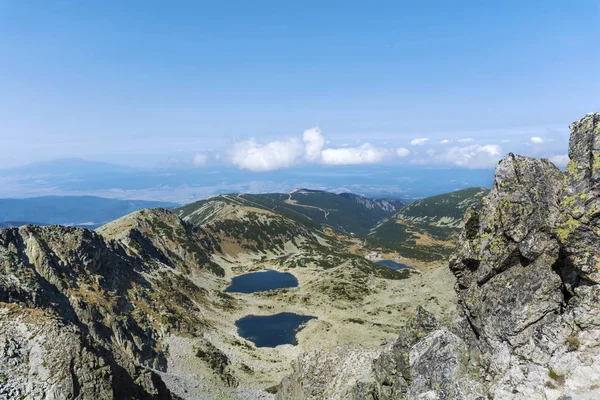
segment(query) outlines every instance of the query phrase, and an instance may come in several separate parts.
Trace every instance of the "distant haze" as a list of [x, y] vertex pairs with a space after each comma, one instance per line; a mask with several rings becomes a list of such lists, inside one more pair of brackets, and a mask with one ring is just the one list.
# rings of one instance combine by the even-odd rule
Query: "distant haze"
[[297, 188], [319, 189], [337, 192], [350, 192], [375, 197], [386, 197], [412, 199], [474, 186], [491, 187], [493, 180], [493, 169], [470, 169], [446, 167], [434, 167], [403, 165], [376, 165], [305, 167], [258, 173], [230, 167], [208, 168], [201, 171], [193, 169], [139, 169], [111, 164], [92, 162], [75, 159], [66, 159], [7, 170], [0, 170], [0, 197], [11, 197], [15, 198], [54, 195], [91, 195], [119, 199], [133, 199], [163, 201], [185, 204], [214, 194], [239, 192], [250, 193], [287, 192]]

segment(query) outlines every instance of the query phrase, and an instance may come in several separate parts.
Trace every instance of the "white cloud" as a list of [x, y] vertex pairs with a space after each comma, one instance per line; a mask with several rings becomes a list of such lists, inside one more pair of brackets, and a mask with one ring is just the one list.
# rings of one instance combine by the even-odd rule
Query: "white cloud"
[[304, 131], [303, 135], [303, 139], [305, 146], [305, 159], [310, 162], [315, 162], [319, 160], [321, 156], [321, 150], [325, 144], [325, 139], [322, 135], [320, 129], [317, 127], [315, 127]]
[[[302, 141], [292, 138], [282, 141], [275, 141], [264, 144], [258, 143], [254, 138], [236, 143], [228, 150], [231, 163], [242, 169], [253, 171], [270, 171], [308, 163], [319, 163], [329, 165], [350, 165], [378, 163], [393, 156], [394, 150], [374, 146], [369, 143], [365, 143], [357, 147], [343, 147], [322, 149], [327, 143], [319, 128], [315, 127], [304, 131]], [[405, 148], [407, 155], [399, 150], [395, 152], [400, 156], [406, 156], [410, 153]]]
[[336, 148], [324, 149], [321, 154], [323, 164], [332, 165], [341, 165], [368, 164], [377, 163], [385, 160], [390, 154], [390, 150], [375, 147], [367, 142], [359, 147], [349, 148]]
[[398, 157], [406, 157], [410, 155], [410, 151], [407, 149], [403, 147], [400, 147], [396, 149], [396, 153]]
[[535, 136], [533, 136], [532, 138], [531, 136], [530, 142], [535, 144], [539, 144], [543, 143], [543, 139], [539, 137]]
[[416, 138], [411, 141], [410, 144], [415, 146], [418, 145], [423, 145], [430, 139], [428, 138]]
[[450, 143], [450, 140], [446, 139], [445, 139], [441, 141], [440, 140], [440, 144], [446, 144]]
[[290, 167], [299, 163], [303, 160], [306, 150], [304, 144], [296, 139], [289, 139], [285, 141], [276, 141], [265, 144], [258, 144], [254, 138], [236, 143], [230, 148], [230, 154], [231, 162], [240, 168], [258, 172], [275, 170]]
[[456, 140], [461, 143], [469, 143], [474, 141], [474, 139], [472, 138], [464, 138]]
[[435, 160], [439, 162], [453, 164], [469, 168], [484, 168], [496, 165], [502, 154], [502, 150], [500, 146], [493, 144], [486, 145], [472, 145], [460, 147], [452, 147], [446, 152], [436, 157]]
[[566, 167], [569, 161], [569, 158], [567, 154], [564, 154], [560, 155], [555, 155], [550, 157], [549, 160], [557, 166], [560, 167]]
[[208, 158], [205, 154], [197, 153], [194, 158], [193, 163], [193, 164], [195, 167], [199, 167], [203, 166], [207, 163], [208, 159]]

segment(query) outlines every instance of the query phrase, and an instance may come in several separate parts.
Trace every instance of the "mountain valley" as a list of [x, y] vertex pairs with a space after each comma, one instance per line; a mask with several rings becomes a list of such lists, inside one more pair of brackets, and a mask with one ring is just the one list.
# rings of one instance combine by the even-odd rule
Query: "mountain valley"
[[[156, 208], [137, 210], [92, 230], [74, 227], [29, 225], [0, 229], [0, 398], [56, 399], [370, 399], [475, 399], [490, 398], [573, 399], [600, 393], [595, 381], [600, 369], [597, 244], [599, 114], [591, 114], [572, 125], [569, 166], [564, 174], [548, 161], [509, 154], [498, 164], [493, 189], [472, 188], [417, 200], [411, 203], [301, 189], [288, 193], [219, 195], [174, 209]], [[265, 317], [301, 317], [291, 328], [296, 337], [277, 346], [257, 345], [256, 337], [241, 334], [239, 322], [248, 316]], [[293, 275], [298, 284], [267, 291], [230, 291], [231, 279], [266, 270]], [[375, 263], [382, 260], [395, 260], [415, 268], [395, 270]]]
[[[359, 240], [332, 228], [320, 219], [313, 221], [293, 209], [297, 208], [314, 217], [313, 207], [322, 207], [334, 199], [351, 208], [364, 207], [363, 214], [374, 224], [379, 217], [397, 210], [390, 202], [366, 201], [358, 197], [319, 192], [309, 192], [318, 198], [292, 204], [281, 213], [263, 206], [277, 196], [223, 195], [175, 210], [157, 209], [137, 211], [92, 231], [70, 227], [29, 225], [5, 230], [1, 246], [3, 263], [2, 299], [11, 305], [10, 319], [28, 320], [29, 313], [40, 310], [47, 319], [65, 322], [94, 353], [115, 355], [99, 379], [109, 388], [120, 368], [125, 368], [132, 382], [146, 379], [143, 384], [124, 384], [113, 394], [117, 397], [169, 396], [165, 388], [183, 398], [253, 398], [270, 395], [262, 390], [276, 385], [290, 370], [291, 362], [305, 351], [328, 349], [347, 344], [373, 347], [392, 339], [417, 305], [426, 305], [441, 317], [453, 315], [454, 293], [444, 289], [451, 276], [445, 268], [430, 272], [397, 271], [375, 264], [345, 249]], [[297, 345], [258, 347], [238, 335], [235, 322], [248, 315], [270, 315], [289, 312], [315, 317], [296, 335]], [[36, 362], [49, 366], [38, 380], [35, 375], [28, 375], [29, 387], [20, 387], [18, 377], [33, 370], [25, 362], [2, 373], [9, 384], [0, 394], [17, 393], [40, 399], [42, 391], [68, 397], [77, 395], [63, 386], [64, 380], [43, 379], [43, 375], [60, 376], [68, 360], [56, 361], [60, 356], [50, 348], [36, 355]], [[299, 283], [299, 287], [246, 294], [225, 292], [231, 278], [255, 271], [270, 270], [292, 273]], [[39, 342], [51, 342], [55, 338], [23, 322], [16, 328], [33, 332], [26, 338], [21, 336], [14, 345], [28, 355]], [[15, 332], [2, 330], [0, 337], [10, 341]], [[80, 394], [99, 386], [95, 383], [78, 389]], [[331, 207], [330, 211], [341, 225], [344, 221]], [[305, 196], [306, 191], [298, 191], [285, 197]], [[166, 386], [153, 384], [159, 375]], [[87, 375], [94, 375], [94, 371], [81, 371]]]

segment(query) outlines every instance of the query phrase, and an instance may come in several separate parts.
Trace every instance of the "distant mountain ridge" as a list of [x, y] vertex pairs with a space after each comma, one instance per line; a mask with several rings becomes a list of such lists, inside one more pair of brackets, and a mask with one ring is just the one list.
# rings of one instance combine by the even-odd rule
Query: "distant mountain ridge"
[[168, 164], [151, 167], [137, 167], [78, 159], [59, 159], [0, 169], [0, 178], [5, 184], [0, 191], [0, 198], [25, 198], [43, 196], [50, 194], [69, 196], [87, 195], [114, 198], [116, 188], [120, 197], [173, 202], [184, 204], [216, 194], [239, 193], [287, 193], [298, 187], [316, 188], [338, 193], [343, 192], [359, 193], [370, 198], [402, 198], [413, 199], [475, 186], [489, 187], [493, 180], [493, 169], [486, 170], [408, 165], [388, 166], [370, 165], [348, 166], [309, 166], [265, 172], [260, 174], [224, 165], [205, 166], [207, 173], [202, 173], [191, 164], [191, 156], [189, 165], [181, 164]]
[[405, 203], [399, 200], [381, 199], [370, 199], [363, 196], [349, 193], [337, 194], [319, 190], [297, 189], [289, 193], [245, 194], [219, 195], [175, 209], [175, 213], [185, 220], [197, 224], [202, 224], [206, 218], [210, 218], [211, 212], [211, 205], [234, 202], [243, 205], [278, 213], [310, 226], [320, 226], [329, 227], [342, 232], [359, 236], [366, 235], [371, 227], [379, 221], [399, 209]]
[[14, 228], [19, 227], [30, 224], [41, 226], [44, 226], [48, 224], [46, 224], [34, 222], [22, 221], [2, 221], [4, 222], [0, 222], [0, 229], [7, 228]]
[[475, 187], [429, 197], [415, 201], [403, 207], [392, 216], [382, 221], [370, 231], [366, 241], [374, 246], [395, 250], [408, 257], [428, 261], [434, 261], [446, 258], [454, 247], [459, 232], [462, 227], [464, 213], [471, 207], [477, 209], [481, 208], [483, 198], [489, 191], [488, 189]]
[[172, 208], [177, 204], [157, 201], [127, 200], [110, 199], [92, 196], [45, 196], [19, 199], [9, 198], [0, 199], [0, 221], [5, 223], [11, 221], [12, 226], [18, 226], [29, 223], [45, 225], [54, 224], [91, 226], [92, 227], [114, 220], [135, 211], [146, 208]]

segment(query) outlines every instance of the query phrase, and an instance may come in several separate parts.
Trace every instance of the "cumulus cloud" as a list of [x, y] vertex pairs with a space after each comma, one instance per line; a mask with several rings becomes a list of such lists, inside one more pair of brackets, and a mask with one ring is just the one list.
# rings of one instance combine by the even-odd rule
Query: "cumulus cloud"
[[446, 152], [436, 157], [435, 160], [439, 162], [453, 164], [464, 167], [473, 168], [485, 168], [494, 166], [502, 156], [502, 150], [500, 146], [493, 144], [489, 144], [485, 145], [472, 145], [460, 147], [456, 146], [451, 148]]
[[430, 139], [428, 138], [416, 138], [411, 141], [410, 144], [414, 146], [423, 145]]
[[[373, 164], [391, 161], [455, 166], [469, 168], [493, 168], [504, 154], [502, 141], [499, 137], [497, 144], [478, 144], [482, 137], [476, 136], [460, 138], [460, 135], [450, 136], [416, 138], [409, 142], [413, 147], [399, 147], [391, 142], [380, 147], [375, 142], [355, 143], [351, 141], [340, 144], [330, 144], [317, 126], [304, 131], [302, 135], [268, 142], [261, 142], [255, 139], [243, 140], [232, 145], [227, 153], [222, 154], [226, 160], [242, 169], [253, 171], [270, 171], [302, 165], [350, 165]], [[531, 152], [538, 151], [537, 156], [548, 156], [559, 152], [542, 149], [549, 142], [546, 136], [530, 132], [524, 138], [531, 138], [525, 142], [521, 139], [512, 141], [513, 144], [517, 142]], [[550, 157], [555, 164], [562, 167], [567, 163], [568, 157], [560, 154]], [[198, 153], [193, 165], [199, 166], [204, 165], [209, 159], [206, 155]], [[541, 146], [526, 146], [527, 143], [544, 144]], [[512, 148], [508, 150], [519, 152]]]
[[[284, 141], [275, 141], [264, 144], [258, 143], [254, 138], [236, 143], [229, 149], [229, 156], [231, 163], [242, 169], [259, 172], [275, 170], [310, 163], [319, 163], [329, 165], [347, 165], [370, 164], [381, 162], [394, 156], [394, 150], [377, 147], [368, 142], [356, 147], [348, 147], [347, 143], [345, 147], [333, 148], [323, 148], [327, 143], [318, 126], [304, 131], [302, 140], [291, 138]], [[406, 149], [400, 148], [396, 150], [396, 156], [405, 157], [411, 153]]]
[[407, 149], [403, 147], [400, 147], [396, 149], [396, 153], [398, 157], [406, 157], [410, 155], [410, 151]]
[[325, 143], [325, 139], [322, 135], [320, 129], [317, 127], [315, 127], [304, 131], [303, 135], [303, 139], [305, 146], [305, 159], [310, 162], [315, 162], [319, 160], [321, 156], [321, 151]]
[[560, 155], [555, 155], [550, 157], [549, 160], [557, 166], [560, 167], [566, 167], [569, 161], [569, 158], [567, 154], [564, 154]]
[[205, 154], [197, 153], [194, 158], [193, 163], [193, 164], [195, 167], [199, 167], [203, 166], [207, 163], [208, 159], [208, 158]]
[[324, 149], [321, 154], [323, 164], [332, 165], [341, 165], [368, 164], [377, 163], [385, 160], [390, 155], [390, 151], [386, 149], [376, 147], [368, 143], [365, 143], [359, 147], [349, 148], [334, 148]]
[[230, 157], [232, 163], [242, 169], [258, 172], [270, 171], [293, 166], [301, 162], [305, 154], [305, 147], [303, 143], [296, 139], [289, 139], [285, 141], [276, 141], [265, 144], [258, 144], [255, 139], [251, 139], [235, 143], [230, 149]]

